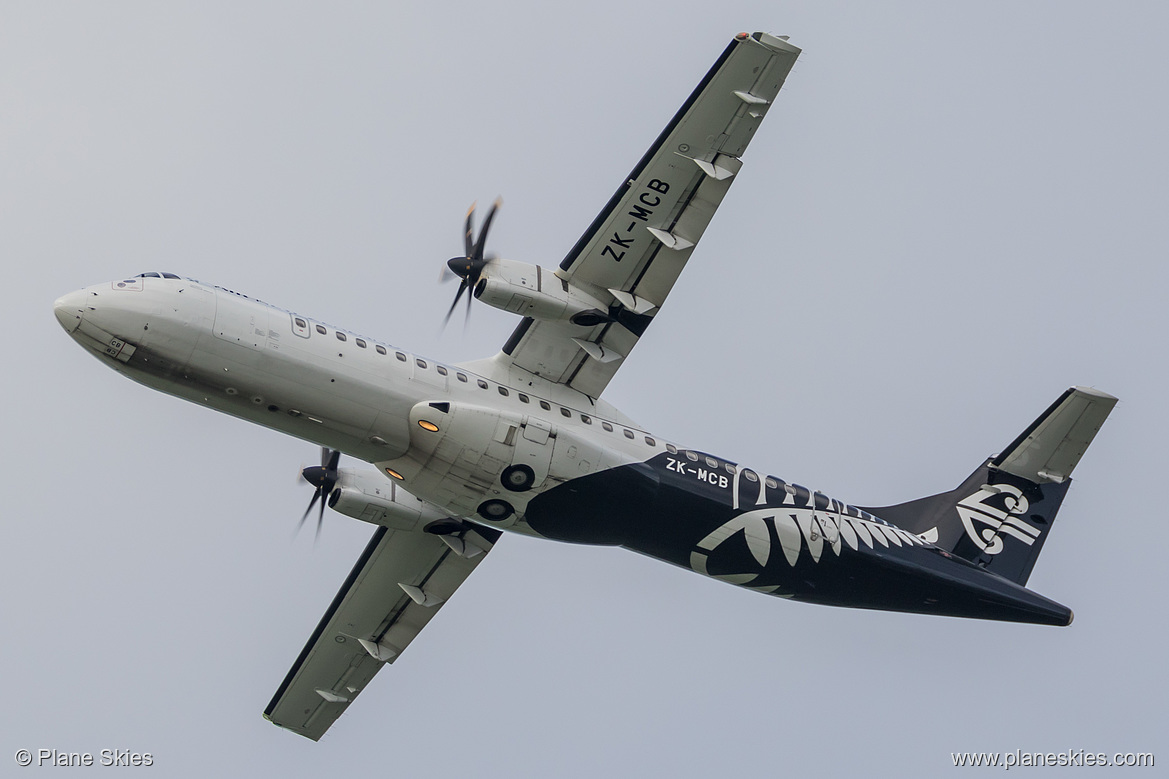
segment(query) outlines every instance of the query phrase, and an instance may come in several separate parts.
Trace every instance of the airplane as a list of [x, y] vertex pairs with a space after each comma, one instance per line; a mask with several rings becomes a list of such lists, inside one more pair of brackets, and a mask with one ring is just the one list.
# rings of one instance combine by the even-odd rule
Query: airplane
[[[465, 215], [463, 253], [446, 264], [460, 282], [447, 319], [465, 297], [520, 315], [521, 321], [496, 356], [464, 364], [447, 364], [215, 285], [167, 272], [148, 272], [70, 292], [54, 302], [55, 317], [70, 336], [103, 363], [140, 384], [322, 446], [320, 463], [301, 472], [315, 489], [301, 524], [316, 510], [318, 533], [326, 507], [376, 526], [370, 541], [263, 713], [273, 724], [318, 741], [384, 666], [395, 662], [507, 531], [571, 543], [621, 546], [739, 587], [797, 601], [845, 607], [1064, 626], [1073, 622], [1072, 610], [1025, 587], [1078, 463], [1118, 399], [1093, 388], [1071, 387], [999, 453], [984, 460], [953, 490], [889, 507], [860, 507], [645, 430], [600, 396], [657, 314], [742, 165], [741, 157], [802, 51], [785, 37], [760, 32], [737, 35], [558, 266], [551, 268], [489, 256], [485, 243], [499, 204], [491, 206], [476, 236], [474, 208]], [[339, 466], [342, 453], [374, 468]]]

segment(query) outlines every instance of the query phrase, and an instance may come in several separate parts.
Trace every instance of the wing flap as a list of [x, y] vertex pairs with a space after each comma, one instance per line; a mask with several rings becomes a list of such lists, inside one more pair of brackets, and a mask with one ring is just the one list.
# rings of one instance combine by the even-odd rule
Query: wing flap
[[[377, 530], [263, 714], [277, 725], [317, 741], [369, 683], [382, 666], [395, 661], [485, 556], [462, 557], [437, 535], [382, 528]], [[475, 546], [489, 552], [500, 532], [485, 528], [465, 531]], [[419, 605], [401, 584], [431, 596], [439, 602], [432, 606]], [[375, 659], [374, 653], [387, 659]]]

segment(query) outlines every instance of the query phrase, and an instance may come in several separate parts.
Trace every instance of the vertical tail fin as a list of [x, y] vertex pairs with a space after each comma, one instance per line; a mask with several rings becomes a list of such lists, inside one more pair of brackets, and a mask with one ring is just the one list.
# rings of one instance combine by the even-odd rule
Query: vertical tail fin
[[1072, 387], [1058, 399], [1002, 452], [979, 467], [956, 490], [893, 506], [865, 510], [931, 541], [941, 548], [1019, 584], [1025, 586], [1071, 481], [1069, 476], [1116, 403], [1117, 398], [1094, 389]]

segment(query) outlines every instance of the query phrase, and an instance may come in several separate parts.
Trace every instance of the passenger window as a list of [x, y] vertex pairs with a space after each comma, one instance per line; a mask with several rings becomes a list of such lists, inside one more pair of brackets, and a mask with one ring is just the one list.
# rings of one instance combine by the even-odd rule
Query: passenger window
[[518, 393], [518, 397], [521, 402], [525, 403], [529, 403], [530, 401], [529, 397], [522, 393]]
[[755, 473], [748, 469], [744, 469], [743, 473], [747, 481], [755, 483], [758, 482], [758, 477]]
[[456, 376], [459, 381], [465, 383], [469, 380], [466, 375], [462, 373], [457, 373]]
[[699, 458], [697, 454], [693, 451], [687, 450], [685, 453], [687, 459], [693, 462], [697, 462]]
[[509, 394], [508, 390], [504, 387], [500, 386], [496, 389], [498, 389], [500, 395], [507, 397]]
[[656, 447], [656, 443], [654, 439], [646, 435], [645, 440], [646, 444], [652, 447]]
[[588, 415], [581, 414], [581, 420], [584, 424], [591, 425], [593, 421]]
[[603, 429], [608, 432], [612, 432], [614, 429], [610, 423], [602, 421], [602, 425]]
[[564, 417], [571, 418], [572, 414], [570, 410], [566, 408], [561, 407], [560, 412]]
[[347, 340], [347, 338], [345, 334], [337, 330], [336, 335], [336, 336], [338, 340], [343, 342]]
[[395, 355], [399, 361], [406, 362], [407, 358], [405, 354], [401, 352], [396, 352]]
[[364, 340], [360, 338], [356, 338], [355, 341], [356, 345], [361, 348], [367, 348], [367, 344]]
[[768, 489], [779, 489], [779, 483], [774, 477], [768, 476], [765, 480], [765, 484]]
[[736, 473], [735, 466], [729, 463], [725, 463], [724, 468], [728, 474], [733, 475]]
[[328, 333], [325, 327], [321, 325], [316, 325], [315, 328], [318, 333], [324, 335]]
[[718, 468], [718, 461], [712, 457], [706, 456], [705, 461], [706, 465], [712, 468]]
[[628, 429], [624, 429], [623, 433], [625, 437], [631, 440], [635, 438], [634, 432]]
[[300, 328], [306, 328], [307, 326], [306, 321], [300, 318], [294, 318], [295, 325]]
[[443, 376], [448, 376], [448, 370], [443, 366], [437, 364], [436, 369], [439, 374]]
[[489, 388], [487, 382], [481, 379], [477, 379], [477, 384], [480, 388], [485, 390]]
[[673, 445], [667, 442], [666, 447], [667, 451], [671, 454], [678, 454], [678, 448]]
[[546, 401], [541, 400], [539, 403], [540, 407], [544, 410], [551, 410], [550, 404]]
[[416, 365], [423, 369], [427, 369], [427, 363], [423, 360], [419, 358], [416, 358]]
[[385, 347], [381, 345], [375, 345], [375, 349], [379, 354], [383, 355], [387, 355], [387, 351]]

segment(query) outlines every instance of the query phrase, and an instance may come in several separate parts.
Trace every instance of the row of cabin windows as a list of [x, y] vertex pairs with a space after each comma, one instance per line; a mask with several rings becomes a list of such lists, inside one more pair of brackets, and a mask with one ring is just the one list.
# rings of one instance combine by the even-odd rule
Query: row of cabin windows
[[[436, 364], [435, 369], [441, 376], [448, 376], [450, 371], [444, 366]], [[623, 434], [627, 439], [636, 440], [636, 435], [631, 429], [623, 429]], [[415, 361], [418, 368], [428, 369], [427, 361], [417, 357]], [[567, 418], [572, 418], [572, 411], [564, 407], [559, 407], [560, 414]], [[601, 421], [601, 427], [608, 432], [614, 432], [614, 427], [609, 422]], [[543, 410], [549, 411], [553, 408], [548, 401], [540, 400], [538, 402]], [[365, 339], [355, 337], [355, 343], [361, 348], [368, 348]], [[505, 386], [497, 386], [500, 395], [507, 397], [511, 393]], [[299, 317], [294, 320], [298, 327], [307, 329], [307, 322]], [[460, 372], [456, 372], [456, 377], [459, 382], [468, 383], [468, 377]], [[594, 422], [588, 415], [580, 414], [581, 422], [590, 425]], [[523, 393], [516, 393], [522, 403], [530, 403], [530, 397]], [[325, 326], [316, 323], [315, 328], [319, 334], [326, 335], [327, 331]], [[644, 439], [646, 444], [656, 448], [656, 440], [647, 435]], [[399, 361], [406, 362], [408, 358], [403, 352], [395, 352], [395, 356]], [[477, 379], [476, 384], [482, 389], [489, 389], [488, 383], [482, 379]], [[386, 355], [387, 351], [381, 344], [375, 344], [375, 349], [379, 354]], [[343, 342], [347, 341], [346, 333], [335, 331], [337, 339]], [[667, 448], [675, 455], [678, 450], [673, 445], [667, 444]]]
[[[808, 499], [812, 492], [806, 488], [799, 485], [785, 483], [772, 476], [767, 476], [763, 480], [767, 488], [773, 490], [783, 489], [787, 493], [796, 497], [797, 501], [803, 501]], [[747, 481], [756, 483], [760, 480], [758, 475], [749, 469], [742, 469], [741, 473]], [[816, 493], [816, 504], [818, 508], [828, 508], [828, 497], [820, 493]], [[713, 468], [717, 467], [718, 461], [707, 455], [704, 460], [707, 465]], [[729, 463], [724, 463], [723, 467], [730, 474], [734, 475], [737, 471], [736, 467]], [[695, 453], [687, 450], [686, 455], [689, 460], [697, 462], [700, 457]], [[669, 444], [668, 448], [674, 449]], [[861, 512], [863, 516], [866, 512]]]
[[[560, 406], [559, 411], [564, 418], [572, 418], [573, 413], [570, 409]], [[546, 411], [552, 410], [552, 405], [546, 400], [537, 400], [539, 406]], [[587, 425], [593, 425], [593, 419], [588, 415], [582, 413], [579, 420]], [[517, 397], [521, 402], [526, 404], [531, 402], [530, 397], [523, 393], [517, 393]], [[608, 432], [614, 432], [614, 426], [608, 422], [601, 421], [601, 427]], [[497, 387], [499, 394], [506, 397], [510, 395], [510, 391], [504, 385]], [[623, 429], [623, 435], [630, 440], [635, 440], [636, 434], [631, 430]], [[656, 440], [647, 435], [644, 439], [646, 444], [652, 447], [656, 447]], [[482, 388], [486, 389], [488, 385], [482, 379], [477, 382]]]
[[[703, 456], [703, 460], [707, 466], [713, 469], [718, 469], [720, 466], [720, 462], [715, 458], [708, 456]], [[735, 466], [730, 463], [721, 463], [723, 469], [729, 474], [733, 475], [737, 472]], [[687, 450], [684, 455], [692, 462], [697, 462], [701, 459], [697, 453]], [[753, 472], [745, 471], [746, 477], [750, 481], [755, 481], [758, 479]]]
[[[764, 480], [768, 489], [780, 489], [780, 481], [768, 475]], [[707, 466], [716, 469], [721, 465], [714, 457], [704, 456], [704, 461]], [[749, 482], [758, 482], [758, 476], [752, 471], [746, 469], [742, 472]], [[722, 463], [723, 470], [732, 475], [736, 473], [736, 467], [729, 463]], [[699, 462], [699, 455], [691, 451], [686, 451], [685, 455], [691, 462]], [[435, 364], [436, 371], [443, 376], [448, 376], [450, 371], [444, 366]], [[623, 434], [627, 439], [636, 440], [636, 435], [631, 429], [623, 429]], [[464, 384], [469, 382], [468, 376], [460, 372], [456, 372], [456, 379]], [[559, 407], [560, 414], [567, 418], [572, 418], [572, 411], [564, 407]], [[498, 386], [497, 390], [501, 396], [507, 397], [511, 394], [505, 386]], [[538, 400], [540, 407], [546, 411], [552, 410], [551, 404], [544, 400]], [[405, 362], [409, 359], [403, 352], [395, 351], [396, 360]], [[608, 422], [602, 421], [601, 426], [607, 432], [614, 432], [614, 426]], [[521, 403], [530, 403], [530, 397], [523, 393], [516, 393]], [[484, 379], [476, 379], [476, 384], [482, 389], [489, 389], [489, 385]], [[593, 424], [592, 418], [584, 414], [580, 414], [580, 420], [587, 425]], [[427, 370], [427, 361], [416, 357], [416, 366]], [[368, 348], [365, 339], [355, 337], [355, 343], [361, 348]], [[388, 353], [385, 347], [375, 343], [375, 350], [383, 356]], [[307, 328], [307, 322], [299, 317], [294, 320], [299, 328]], [[646, 444], [656, 448], [656, 440], [647, 435], [644, 439]], [[322, 335], [327, 334], [327, 329], [322, 325], [317, 324], [314, 329]], [[678, 454], [679, 450], [674, 445], [667, 443], [666, 448], [672, 454]], [[336, 331], [336, 337], [343, 342], [348, 340], [342, 331]], [[139, 274], [139, 277], [158, 277], [158, 273]], [[784, 488], [794, 494], [795, 490], [785, 483]], [[179, 278], [173, 274], [161, 274], [166, 278]]]
[[[685, 455], [691, 462], [698, 462], [701, 458], [707, 466], [713, 469], [719, 469], [720, 463], [716, 458], [708, 456], [700, 458], [698, 454], [692, 451], [686, 451]], [[774, 490], [782, 487], [791, 494], [797, 494], [798, 489], [784, 483], [772, 476], [768, 476], [763, 480], [767, 487]], [[759, 482], [759, 476], [749, 469], [742, 469], [742, 474], [747, 481], [755, 483]], [[739, 471], [732, 463], [721, 463], [722, 467], [728, 474], [734, 475]], [[677, 454], [679, 450], [671, 444], [667, 444], [667, 449], [673, 454]]]
[[[294, 321], [298, 328], [306, 329], [308, 325], [304, 319], [295, 316]], [[366, 340], [355, 336], [354, 341], [359, 348], [368, 348], [368, 344]], [[381, 355], [388, 355], [387, 348], [379, 344], [374, 344], [375, 351]], [[320, 335], [327, 335], [327, 327], [317, 324], [313, 327]], [[346, 342], [348, 339], [347, 335], [341, 331], [335, 331], [335, 335], [339, 341]], [[405, 361], [406, 359], [405, 354], [399, 353], [397, 355], [400, 360]]]

